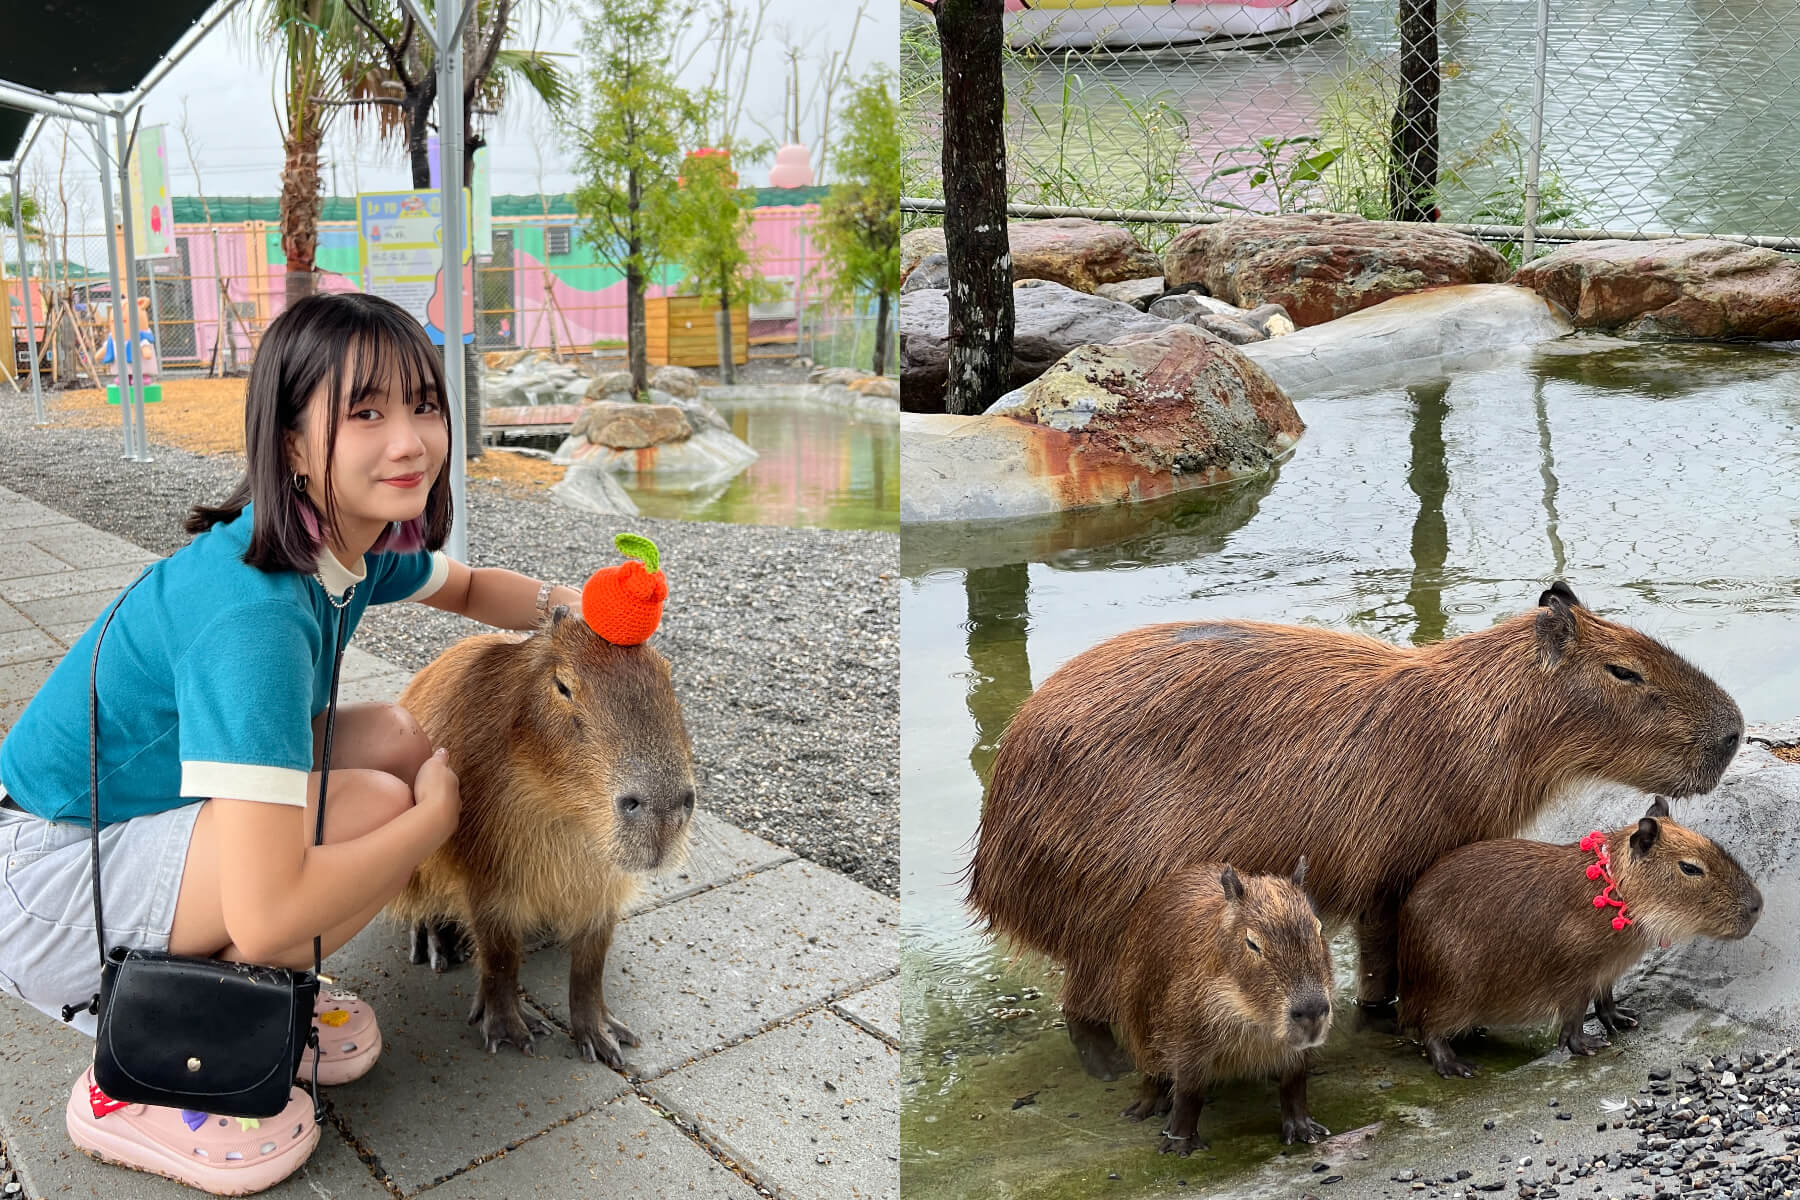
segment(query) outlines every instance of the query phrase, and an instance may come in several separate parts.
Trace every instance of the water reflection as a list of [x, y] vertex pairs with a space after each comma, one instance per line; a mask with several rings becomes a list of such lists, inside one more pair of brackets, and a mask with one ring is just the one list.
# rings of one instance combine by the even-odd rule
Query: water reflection
[[898, 530], [898, 426], [890, 419], [855, 415], [826, 405], [807, 402], [714, 402], [737, 436], [759, 451], [760, 457], [730, 480], [714, 481], [698, 493], [681, 480], [623, 477], [628, 491], [645, 516], [752, 524]]
[[1443, 640], [1447, 624], [1443, 603], [1443, 575], [1448, 552], [1448, 535], [1443, 503], [1450, 486], [1442, 426], [1448, 409], [1448, 380], [1442, 380], [1408, 389], [1414, 413], [1408, 486], [1419, 499], [1419, 511], [1413, 525], [1411, 542], [1412, 574], [1406, 601], [1416, 617], [1412, 641], [1416, 646]]
[[964, 582], [968, 608], [967, 653], [972, 673], [967, 695], [967, 706], [978, 733], [968, 759], [984, 791], [1000, 734], [1032, 689], [1027, 649], [1029, 574], [1027, 565], [1021, 562], [995, 567], [973, 568], [965, 573]]

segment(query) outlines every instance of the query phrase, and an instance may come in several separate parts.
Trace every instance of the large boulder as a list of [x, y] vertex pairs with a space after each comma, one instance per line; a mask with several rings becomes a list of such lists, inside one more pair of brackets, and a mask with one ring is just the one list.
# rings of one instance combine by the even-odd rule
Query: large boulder
[[1578, 328], [1605, 330], [1636, 338], [1785, 341], [1800, 338], [1800, 263], [1773, 250], [1718, 240], [1667, 239], [1658, 241], [1598, 241], [1565, 246], [1519, 270], [1514, 282], [1537, 291], [1570, 312]]
[[597, 445], [620, 449], [639, 449], [687, 439], [694, 433], [684, 413], [672, 405], [626, 403], [599, 401], [586, 407], [573, 425], [570, 435], [584, 438]]
[[1010, 517], [1146, 499], [1265, 472], [1294, 445], [1304, 428], [1291, 403], [1267, 375], [1234, 347], [1191, 326], [1171, 325], [1162, 330], [1076, 349], [1038, 379], [1003, 398], [978, 417], [922, 416], [902, 417], [902, 522], [922, 522]]
[[697, 399], [701, 380], [699, 374], [691, 368], [673, 365], [663, 365], [650, 375], [647, 385], [679, 399], [688, 400]]
[[902, 293], [928, 288], [948, 289], [949, 284], [948, 259], [945, 253], [933, 253], [922, 258], [906, 275], [900, 289]]
[[589, 439], [573, 436], [566, 440], [553, 457], [552, 462], [574, 464], [590, 461], [600, 469], [617, 474], [653, 476], [659, 488], [697, 486], [734, 475], [758, 457], [757, 451], [725, 429], [702, 428], [683, 440], [664, 442], [642, 448], [615, 447], [596, 444]]
[[1395, 386], [1566, 335], [1572, 329], [1563, 311], [1533, 291], [1507, 283], [1448, 287], [1393, 299], [1343, 318], [1244, 347], [1242, 353], [1263, 368], [1290, 398], [1301, 399], [1320, 394]]
[[1448, 285], [1504, 282], [1512, 268], [1501, 255], [1473, 237], [1430, 225], [1370, 221], [1337, 213], [1281, 216], [1239, 216], [1182, 231], [1164, 254], [1164, 276], [1169, 287], [1203, 282], [1214, 296], [1249, 310], [1271, 302], [1281, 304], [1299, 328], [1320, 324], [1399, 296]]
[[1148, 277], [1100, 285], [1095, 291], [1096, 295], [1130, 304], [1141, 309], [1146, 309], [1150, 303], [1163, 294], [1166, 289], [1164, 279], [1158, 275]]
[[634, 399], [631, 375], [629, 371], [610, 371], [601, 373], [585, 383], [583, 390], [584, 398], [592, 400], [598, 400], [616, 397], [628, 403]]
[[596, 514], [638, 516], [640, 510], [613, 472], [605, 470], [597, 461], [582, 461], [570, 466], [565, 472], [564, 477], [548, 490], [553, 501], [567, 507]]
[[[1015, 285], [1014, 360], [1010, 383], [1016, 388], [1036, 378], [1077, 345], [1108, 342], [1128, 335], [1161, 331], [1171, 322], [1139, 311], [1132, 305], [1083, 293], [1053, 282], [1032, 280]], [[901, 296], [899, 307], [899, 333], [903, 408], [912, 411], [943, 411], [949, 356], [949, 319], [948, 292], [928, 288]]]
[[[1009, 222], [1008, 239], [1015, 280], [1040, 279], [1053, 281], [1090, 294], [1103, 284], [1139, 279], [1159, 273], [1158, 258], [1123, 227], [1079, 218], [1056, 218], [1045, 220]], [[944, 233], [940, 227], [915, 230], [902, 237], [902, 280], [932, 255], [945, 253]]]

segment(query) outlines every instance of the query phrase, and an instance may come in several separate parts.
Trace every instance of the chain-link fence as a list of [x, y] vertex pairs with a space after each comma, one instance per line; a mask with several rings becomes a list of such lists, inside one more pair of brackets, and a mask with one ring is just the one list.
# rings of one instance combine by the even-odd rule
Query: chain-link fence
[[[195, 201], [177, 198], [175, 255], [136, 263], [139, 295], [145, 298], [139, 324], [155, 338], [162, 374], [247, 372], [264, 329], [285, 306], [286, 272], [274, 202], [236, 198], [202, 207]], [[541, 215], [495, 217], [492, 255], [478, 255], [472, 267], [475, 350], [537, 349], [615, 366], [626, 358], [626, 298], [621, 272], [587, 242], [580, 219], [560, 197], [496, 197], [517, 208], [537, 208]], [[771, 203], [754, 208], [748, 240], [760, 271], [777, 295], [748, 307], [748, 354], [754, 358], [808, 357], [822, 365], [870, 365], [874, 317], [841, 309], [827, 294], [825, 271], [813, 239], [818, 197], [809, 195], [805, 203]], [[48, 332], [44, 364], [58, 381], [90, 383], [111, 333], [112, 301], [105, 236], [98, 232], [33, 236], [26, 253], [37, 325]], [[320, 291], [346, 291], [361, 288], [356, 227], [351, 220], [329, 219], [342, 200], [333, 200], [319, 229], [316, 261]], [[677, 264], [664, 264], [648, 294], [654, 298], [678, 293], [683, 273]], [[215, 220], [183, 220], [205, 211]]]
[[[1052, 206], [1198, 213], [1334, 211], [1391, 219], [1407, 176], [1395, 134], [1402, 126], [1421, 142], [1435, 122], [1436, 182], [1425, 195], [1444, 222], [1478, 227], [1497, 241], [1515, 241], [1529, 222], [1540, 241], [1664, 233], [1742, 236], [1800, 250], [1800, 148], [1791, 116], [1800, 104], [1800, 8], [1786, 0], [1582, 0], [1250, 0], [1242, 4], [1110, 3], [1079, 8], [1056, 0], [1008, 1], [1008, 184], [1013, 201]], [[902, 37], [906, 196], [940, 197], [938, 46], [930, 18], [909, 8]], [[1202, 24], [1222, 32], [1213, 41], [1163, 49], [1123, 48], [1127, 42], [1168, 36], [1192, 37]], [[1142, 223], [1140, 235], [1158, 248], [1180, 228], [1177, 224]]]

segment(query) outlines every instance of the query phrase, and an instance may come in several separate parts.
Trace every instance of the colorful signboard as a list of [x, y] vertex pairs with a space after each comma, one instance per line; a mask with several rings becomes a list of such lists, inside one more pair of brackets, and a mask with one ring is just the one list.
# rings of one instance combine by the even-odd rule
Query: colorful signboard
[[137, 132], [128, 167], [133, 213], [133, 250], [138, 259], [170, 258], [176, 254], [173, 224], [173, 210], [168, 188], [167, 146], [164, 126], [141, 127]]
[[[364, 290], [399, 304], [418, 320], [435, 343], [442, 344], [443, 291], [441, 193], [431, 190], [358, 194], [359, 250]], [[472, 288], [465, 270], [463, 292], [464, 342], [472, 342], [474, 323]], [[469, 262], [466, 236], [462, 261]]]

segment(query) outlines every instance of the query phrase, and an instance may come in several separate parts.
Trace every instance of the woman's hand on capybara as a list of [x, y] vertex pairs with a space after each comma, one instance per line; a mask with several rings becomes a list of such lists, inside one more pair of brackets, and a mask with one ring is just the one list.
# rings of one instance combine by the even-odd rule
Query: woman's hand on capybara
[[448, 766], [448, 750], [440, 747], [421, 767], [415, 779], [413, 789], [415, 806], [428, 811], [438, 818], [443, 837], [448, 838], [459, 825], [461, 804], [459, 779], [455, 772]]

